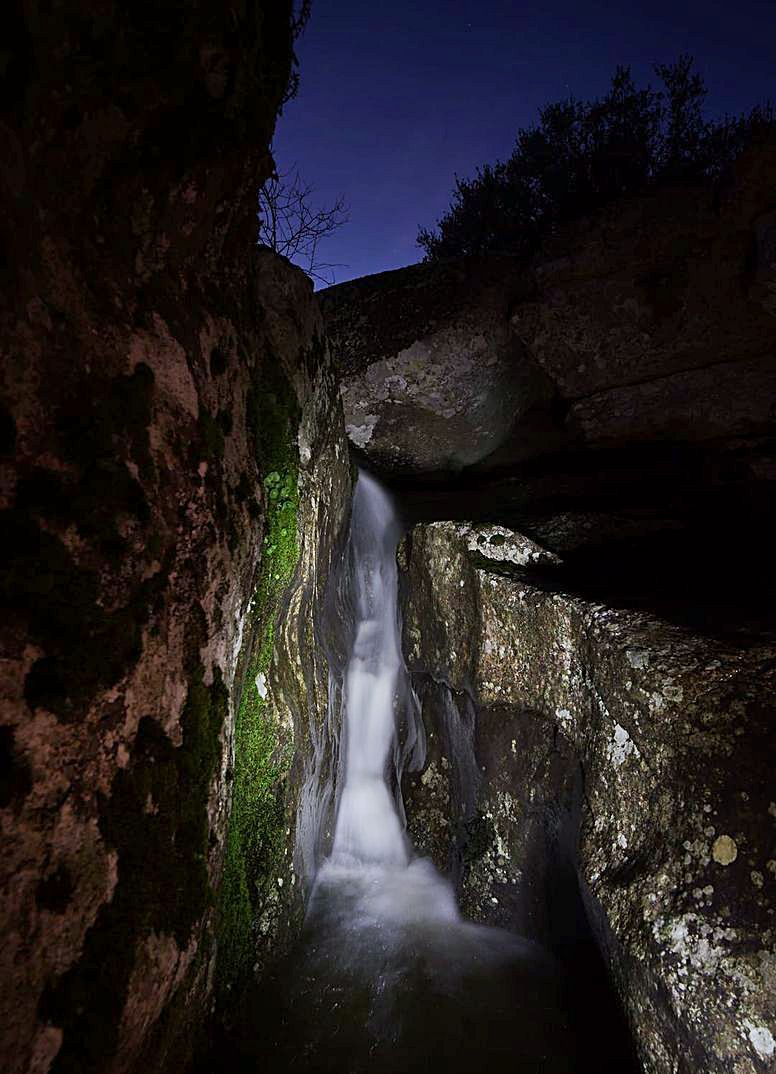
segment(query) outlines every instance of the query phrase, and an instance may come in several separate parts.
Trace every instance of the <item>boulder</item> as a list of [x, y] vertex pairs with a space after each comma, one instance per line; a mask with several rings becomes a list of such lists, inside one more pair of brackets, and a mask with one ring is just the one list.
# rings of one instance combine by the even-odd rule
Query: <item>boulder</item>
[[[776, 1049], [776, 922], [772, 759], [776, 746], [772, 701], [776, 645], [770, 636], [741, 643], [682, 628], [646, 612], [608, 606], [565, 589], [560, 564], [526, 538], [500, 527], [438, 523], [415, 526], [402, 549], [405, 649], [422, 705], [430, 749], [424, 771], [404, 777], [408, 825], [420, 848], [457, 877], [462, 905], [476, 918], [533, 933], [560, 950], [567, 941], [556, 904], [566, 869], [574, 872], [589, 921], [624, 1006], [645, 1070], [652, 1074], [731, 1071], [754, 1074], [770, 1069]], [[585, 1002], [583, 986], [573, 1002]]]
[[546, 241], [530, 266], [504, 256], [420, 265], [339, 285], [322, 292], [321, 300], [339, 373], [348, 434], [360, 459], [408, 495], [435, 505], [422, 516], [505, 521], [523, 532], [551, 532], [563, 515], [564, 543], [586, 544], [594, 534], [583, 520], [595, 511], [612, 537], [696, 525], [700, 517], [737, 514], [743, 529], [772, 524], [776, 374], [773, 249], [776, 143], [773, 138], [749, 149], [725, 183], [665, 186], [605, 207], [594, 216], [566, 225]]
[[422, 474], [436, 470], [457, 471], [487, 458], [509, 435], [515, 423], [549, 393], [548, 382], [509, 328], [509, 313], [517, 295], [525, 291], [525, 279], [509, 258], [449, 266], [417, 266], [330, 288], [321, 293], [321, 304], [334, 337], [336, 361], [343, 372], [342, 391], [348, 437], [380, 469]]

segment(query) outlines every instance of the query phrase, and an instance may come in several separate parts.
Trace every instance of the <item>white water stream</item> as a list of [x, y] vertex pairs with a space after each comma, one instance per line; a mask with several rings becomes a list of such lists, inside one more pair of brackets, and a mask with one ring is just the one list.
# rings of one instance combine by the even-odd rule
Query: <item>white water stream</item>
[[403, 829], [385, 778], [389, 759], [393, 751], [396, 729], [395, 699], [399, 674], [404, 671], [398, 626], [396, 548], [399, 531], [393, 506], [384, 490], [369, 475], [361, 474], [356, 488], [351, 537], [354, 554], [356, 614], [356, 632], [345, 679], [344, 703], [346, 756], [343, 787], [337, 814], [332, 861], [347, 864], [377, 864], [388, 867], [402, 867], [409, 864]]
[[292, 1058], [288, 1068], [303, 1071], [369, 1072], [510, 1070], [518, 1074], [565, 1074], [569, 1071], [566, 1023], [560, 1014], [554, 970], [538, 946], [516, 935], [462, 920], [451, 885], [428, 860], [414, 857], [397, 804], [397, 728], [401, 699], [410, 696], [401, 648], [396, 556], [400, 527], [391, 499], [377, 482], [361, 472], [356, 487], [350, 537], [356, 620], [355, 635], [344, 679], [344, 760], [332, 851], [319, 870], [309, 902], [303, 958], [294, 968], [288, 1019]]
[[368, 923], [411, 926], [423, 922], [451, 923], [460, 919], [451, 888], [428, 860], [414, 858], [388, 781], [395, 752], [399, 698], [409, 692], [398, 688], [400, 676], [407, 676], [401, 649], [396, 551], [401, 528], [392, 502], [385, 490], [370, 476], [361, 472], [355, 490], [351, 534], [356, 620], [355, 636], [344, 680], [344, 780], [338, 807], [332, 853], [319, 872], [310, 912], [314, 914], [322, 888], [330, 895], [333, 888], [347, 889], [347, 900], [355, 914], [353, 926], [360, 927]]

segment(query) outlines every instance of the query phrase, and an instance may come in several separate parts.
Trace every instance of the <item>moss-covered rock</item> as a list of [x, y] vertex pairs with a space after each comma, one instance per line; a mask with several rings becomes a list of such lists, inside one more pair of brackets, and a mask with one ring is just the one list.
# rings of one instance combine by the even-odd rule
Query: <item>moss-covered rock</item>
[[[347, 454], [333, 454], [342, 422], [310, 281], [286, 262], [255, 246], [255, 191], [273, 167], [268, 147], [292, 67], [293, 12], [291, 2], [227, 7], [209, 0], [192, 8], [163, 2], [94, 15], [69, 2], [31, 13], [0, 15], [11, 60], [0, 72], [2, 244], [0, 303], [0, 516], [7, 545], [0, 572], [3, 660], [0, 742], [0, 924], [5, 940], [0, 958], [0, 1067], [7, 1072], [180, 1070], [209, 1004], [219, 952], [237, 946], [240, 965], [255, 966], [262, 941], [256, 893], [292, 862], [296, 795], [287, 757], [320, 713], [318, 695], [294, 724], [307, 685], [295, 678], [290, 701], [274, 686], [271, 703], [257, 704], [255, 675], [273, 677], [287, 647], [274, 623], [290, 607], [289, 638], [309, 634], [314, 601], [298, 602], [299, 587], [322, 587], [348, 502]], [[237, 874], [251, 891], [249, 928], [224, 940], [223, 893]], [[273, 922], [291, 921], [299, 908], [289, 880], [280, 899], [274, 883]]]
[[219, 998], [223, 1011], [230, 1006], [229, 992], [244, 989], [266, 944], [267, 916], [276, 898], [278, 878], [288, 846], [286, 816], [286, 783], [293, 756], [293, 737], [284, 732], [268, 699], [268, 675], [273, 661], [275, 630], [283, 596], [293, 577], [299, 554], [298, 516], [299, 508], [297, 431], [300, 405], [282, 367], [275, 366], [266, 382], [255, 381], [250, 385], [245, 417], [260, 471], [264, 475], [265, 529], [258, 580], [251, 600], [239, 670], [240, 682], [235, 720], [232, 795], [219, 900], [219, 949], [218, 966]]

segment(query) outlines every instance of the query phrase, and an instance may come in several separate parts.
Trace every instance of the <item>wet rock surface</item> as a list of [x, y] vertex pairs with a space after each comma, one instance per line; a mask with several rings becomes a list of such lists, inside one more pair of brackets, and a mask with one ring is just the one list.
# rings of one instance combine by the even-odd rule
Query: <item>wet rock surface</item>
[[[611, 969], [649, 1074], [766, 1071], [774, 1064], [774, 865], [772, 532], [774, 517], [774, 145], [759, 146], [716, 194], [689, 186], [621, 204], [558, 235], [529, 269], [508, 259], [411, 268], [331, 289], [321, 297], [334, 353], [306, 277], [254, 243], [256, 189], [274, 168], [268, 148], [292, 67], [291, 4], [106, 5], [97, 15], [70, 1], [0, 14], [9, 49], [0, 68], [0, 366], [0, 521], [4, 538], [0, 745], [0, 928], [0, 1066], [11, 1074], [130, 1074], [185, 1069], [208, 1012], [241, 1022], [252, 1045], [280, 1013], [256, 980], [293, 942], [335, 805], [340, 733], [336, 715], [353, 608], [327, 584], [341, 551], [352, 486], [337, 377], [354, 451], [401, 486], [409, 516], [462, 520], [416, 528], [404, 548], [406, 640], [429, 739], [425, 767], [405, 782], [409, 832], [416, 845], [454, 878], [466, 915], [540, 937], [592, 998], [605, 995], [604, 960]], [[327, 1014], [332, 990], [316, 991], [314, 973], [293, 990], [287, 1026]], [[398, 1008], [414, 1040], [424, 1033], [422, 973]], [[319, 1038], [337, 1063], [354, 1045], [349, 1013]], [[447, 1049], [451, 1065], [489, 1045], [463, 1030]], [[510, 1009], [497, 994], [500, 1058], [511, 1063]], [[433, 996], [436, 1039], [444, 1041], [449, 996]], [[355, 1011], [361, 1018], [380, 977], [371, 963]], [[618, 1074], [632, 1061], [611, 1007]], [[479, 975], [485, 1006], [500, 981]]]
[[[562, 866], [576, 873], [587, 916], [618, 988], [646, 1071], [767, 1071], [774, 1055], [774, 812], [770, 759], [775, 746], [771, 700], [776, 641], [767, 635], [746, 642], [700, 635], [634, 608], [614, 608], [565, 590], [540, 547], [499, 527], [439, 523], [415, 527], [401, 552], [405, 567], [405, 647], [422, 699], [431, 750], [423, 773], [405, 779], [409, 830], [437, 863], [457, 874], [463, 906], [478, 920], [526, 928], [563, 948], [562, 916], [552, 908]], [[465, 772], [450, 737], [468, 719], [472, 748]]]

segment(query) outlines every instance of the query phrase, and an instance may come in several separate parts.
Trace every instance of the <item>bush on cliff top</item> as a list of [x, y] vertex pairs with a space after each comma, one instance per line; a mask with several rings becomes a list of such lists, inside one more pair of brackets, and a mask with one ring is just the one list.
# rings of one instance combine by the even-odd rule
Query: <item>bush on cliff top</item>
[[702, 177], [717, 178], [750, 140], [774, 125], [776, 118], [772, 105], [756, 107], [743, 115], [708, 121], [702, 113], [707, 90], [690, 56], [680, 56], [676, 63], [654, 67], [663, 89], [637, 88], [627, 67], [617, 67], [607, 94], [601, 99], [585, 102], [569, 98], [540, 109], [538, 124], [518, 130], [514, 151], [506, 161], [483, 165], [472, 179], [456, 179], [451, 206], [433, 229], [421, 228], [417, 238], [427, 261], [489, 253], [530, 256], [553, 226], [591, 211], [622, 195], [638, 192], [659, 181]]

